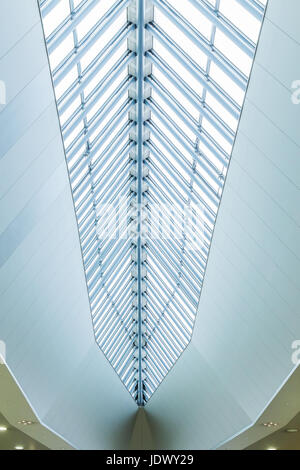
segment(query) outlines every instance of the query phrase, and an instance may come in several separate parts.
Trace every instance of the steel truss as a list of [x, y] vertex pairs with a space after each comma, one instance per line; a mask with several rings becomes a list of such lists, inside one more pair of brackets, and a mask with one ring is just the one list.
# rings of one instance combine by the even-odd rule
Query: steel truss
[[[96, 341], [128, 390], [139, 406], [145, 405], [188, 345], [191, 339], [215, 224], [261, 26], [267, 1], [253, 0], [44, 0], [39, 0], [41, 11], [78, 224]], [[230, 13], [235, 9], [252, 25], [251, 31], [245, 31]]]

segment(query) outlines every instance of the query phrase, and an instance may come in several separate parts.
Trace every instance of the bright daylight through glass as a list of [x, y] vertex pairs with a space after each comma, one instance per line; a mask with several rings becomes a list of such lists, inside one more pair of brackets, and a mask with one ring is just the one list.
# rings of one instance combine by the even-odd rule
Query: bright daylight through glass
[[77, 218], [96, 341], [138, 405], [145, 405], [190, 342], [192, 334], [216, 219], [266, 5], [265, 0], [39, 0]]

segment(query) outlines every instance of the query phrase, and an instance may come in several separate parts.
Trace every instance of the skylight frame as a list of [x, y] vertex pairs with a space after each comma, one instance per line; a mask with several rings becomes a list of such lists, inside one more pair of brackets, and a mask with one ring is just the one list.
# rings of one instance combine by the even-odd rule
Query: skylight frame
[[[138, 405], [144, 406], [188, 345], [191, 339], [214, 229], [249, 77], [256, 49], [259, 27], [255, 40], [249, 38], [223, 11], [224, 0], [185, 0], [206, 22], [207, 31], [198, 29], [178, 9], [178, 0], [137, 0], [135, 22], [118, 22], [128, 7], [134, 7], [134, 0], [87, 0], [39, 0], [53, 80], [78, 224], [96, 341]], [[108, 202], [113, 212], [118, 201], [118, 216], [124, 215], [126, 221], [123, 232], [137, 226], [137, 236], [115, 237], [113, 222], [107, 222], [107, 240], [100, 240], [98, 229], [105, 217], [98, 212]], [[267, 0], [227, 0], [262, 25]], [[223, 34], [243, 56], [244, 71], [214, 43], [218, 35]], [[156, 221], [161, 207], [172, 222], [172, 238], [158, 240]], [[67, 13], [51, 32], [47, 35], [47, 18], [64, 4]], [[141, 234], [142, 224], [131, 204], [145, 205], [143, 216], [147, 219], [148, 239], [144, 242]], [[185, 225], [182, 235], [182, 212], [187, 209], [192, 212], [192, 227]], [[131, 52], [125, 45], [133, 31], [137, 31], [137, 49]], [[174, 40], [175, 30], [185, 37], [190, 49]], [[112, 28], [112, 32], [103, 47], [99, 48], [99, 41]], [[137, 60], [136, 77], [130, 73], [129, 65]], [[98, 17], [91, 14], [105, 4], [107, 9]], [[193, 58], [194, 46], [202, 57], [202, 64]], [[147, 37], [153, 37], [153, 48], [144, 47]], [[155, 18], [146, 19], [152, 4], [155, 9]], [[151, 73], [145, 73], [146, 65], [145, 59], [151, 63]], [[132, 91], [137, 83], [136, 98], [132, 99]], [[175, 69], [175, 64], [186, 73], [181, 75]], [[78, 28], [87, 30], [80, 36]], [[89, 62], [83, 60], [93, 52]], [[150, 96], [143, 95], [148, 86]], [[148, 110], [152, 115], [144, 120]], [[238, 102], [229, 92], [239, 97]]]

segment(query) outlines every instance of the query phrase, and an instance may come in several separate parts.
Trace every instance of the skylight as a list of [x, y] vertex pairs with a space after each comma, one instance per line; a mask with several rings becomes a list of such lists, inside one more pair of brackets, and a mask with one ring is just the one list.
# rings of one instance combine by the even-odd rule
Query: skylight
[[39, 0], [78, 224], [96, 341], [128, 390], [139, 406], [145, 405], [188, 345], [191, 339], [216, 219], [267, 0]]

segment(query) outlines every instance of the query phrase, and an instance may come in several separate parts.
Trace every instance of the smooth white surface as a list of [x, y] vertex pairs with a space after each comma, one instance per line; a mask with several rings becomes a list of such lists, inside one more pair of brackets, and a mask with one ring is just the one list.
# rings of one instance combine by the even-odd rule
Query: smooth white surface
[[[147, 406], [158, 448], [212, 448], [254, 422], [292, 370], [291, 342], [300, 337], [299, 299], [299, 159], [300, 155], [299, 124], [300, 108], [291, 103], [290, 80], [300, 78], [295, 58], [300, 56], [300, 38], [297, 24], [300, 12], [299, 0], [288, 0], [293, 4], [288, 9], [284, 0], [270, 0], [264, 27], [216, 229], [196, 326], [192, 343]], [[94, 342], [76, 225], [46, 56], [40, 28], [40, 48], [34, 66], [22, 67], [24, 54], [29, 57], [36, 45], [30, 45], [29, 34], [35, 43], [39, 20], [36, 0], [2, 0], [0, 47], [0, 77], [5, 76], [8, 81], [9, 104], [0, 114], [1, 133], [0, 142], [1, 198], [0, 261], [0, 338], [7, 342], [7, 362], [41, 420], [79, 448], [120, 448], [129, 445], [126, 441], [136, 407], [128, 394]], [[21, 38], [29, 49], [19, 48]], [[8, 28], [9, 21], [15, 28]]]
[[0, 26], [0, 79], [5, 80], [7, 87], [7, 105], [0, 111], [0, 214], [0, 339], [6, 343], [8, 365], [41, 421], [78, 448], [121, 448], [129, 445], [132, 418], [136, 410], [136, 406], [94, 341], [92, 325], [76, 222], [46, 52], [38, 7], [36, 0], [2, 0]]
[[[213, 448], [255, 421], [285, 381], [295, 366], [292, 362], [292, 342], [300, 337], [300, 286], [299, 215], [300, 107], [292, 104], [291, 82], [299, 77], [300, 33], [295, 26], [300, 14], [300, 3], [296, 0], [291, 0], [288, 4], [282, 0], [270, 0], [236, 142], [213, 241], [192, 343], [151, 401], [148, 409], [155, 417], [160, 415], [177, 430], [171, 437], [166, 430], [157, 428], [162, 448], [170, 448], [177, 444], [181, 448]], [[209, 386], [209, 377], [215, 377]]]

